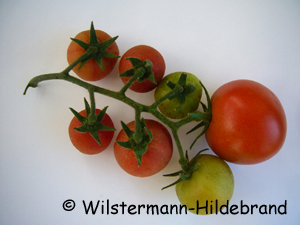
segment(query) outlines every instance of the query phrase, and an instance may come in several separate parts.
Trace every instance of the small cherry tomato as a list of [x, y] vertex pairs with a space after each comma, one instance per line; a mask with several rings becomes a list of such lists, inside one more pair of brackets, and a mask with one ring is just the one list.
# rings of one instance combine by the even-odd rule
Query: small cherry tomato
[[[105, 150], [110, 144], [112, 140], [114, 133], [114, 131], [98, 131], [98, 134], [100, 139], [101, 145], [98, 144], [95, 139], [91, 136], [89, 132], [82, 133], [75, 130], [74, 128], [78, 128], [82, 126], [82, 123], [75, 117], [74, 116], [70, 123], [69, 128], [69, 136], [72, 143], [80, 152], [90, 155], [97, 154]], [[114, 128], [114, 126], [113, 122], [110, 117], [106, 112], [105, 115], [102, 120], [101, 124]], [[86, 110], [82, 110], [82, 111], [78, 113], [86, 118]], [[102, 111], [100, 109], [96, 109], [96, 114], [98, 114]]]
[[282, 147], [286, 137], [287, 127], [285, 112], [279, 100], [271, 90], [257, 82], [249, 80], [236, 80], [227, 83], [218, 88], [211, 97], [212, 113], [212, 119], [208, 129], [205, 134], [207, 142], [213, 151], [220, 157], [229, 162], [240, 164], [256, 164], [267, 160], [274, 156]]
[[[146, 79], [142, 82], [135, 81], [129, 88], [134, 91], [136, 92], [143, 93], [148, 92], [152, 90], [159, 84], [163, 77], [165, 72], [165, 68], [166, 68], [164, 59], [162, 55], [155, 48], [145, 45], [139, 45], [133, 47], [126, 51], [122, 57], [121, 58], [119, 64], [119, 73], [121, 74], [128, 70], [133, 68], [132, 64], [129, 60], [125, 59], [129, 57], [134, 57], [139, 59], [143, 61], [148, 60], [152, 61], [152, 67], [151, 69], [153, 73], [156, 84], [151, 81], [148, 79]], [[121, 77], [122, 80], [124, 84], [131, 78], [129, 77]]]
[[217, 156], [205, 154], [200, 154], [197, 158], [196, 165], [200, 166], [193, 172], [191, 177], [187, 180], [183, 180], [176, 184], [176, 193], [179, 200], [181, 204], [186, 206], [189, 211], [195, 214], [202, 215], [214, 214], [220, 210], [220, 206], [225, 204], [231, 200], [234, 190], [234, 177], [232, 172], [230, 168], [226, 162]]
[[[128, 149], [123, 147], [116, 143], [114, 145], [114, 152], [117, 162], [123, 170], [130, 174], [134, 176], [141, 177], [147, 177], [155, 174], [159, 172], [166, 167], [170, 160], [172, 156], [173, 150], [172, 138], [167, 129], [160, 123], [154, 120], [145, 119], [146, 128], [152, 132], [153, 137], [152, 141], [148, 144], [148, 148], [146, 152], [142, 156], [141, 164], [139, 166], [135, 155], [132, 149]], [[117, 136], [116, 141], [125, 142], [129, 140], [129, 139], [124, 130], [122, 129]], [[135, 120], [127, 124], [128, 128], [133, 131], [135, 130]]]
[[[202, 93], [202, 87], [200, 83], [198, 78], [194, 75], [190, 73], [186, 73], [187, 75], [186, 79], [186, 83], [192, 83], [196, 87], [195, 92], [190, 94], [186, 95], [184, 105], [180, 106], [181, 105], [180, 98], [177, 97], [171, 100], [167, 99], [162, 102], [158, 107], [162, 114], [170, 118], [175, 119], [181, 119], [187, 116], [188, 114], [197, 110], [199, 106]], [[155, 91], [155, 100], [157, 101], [161, 98], [167, 94], [173, 90], [168, 86], [168, 82], [172, 82], [177, 84], [183, 72], [174, 72], [164, 77], [158, 86]]]
[[[104, 71], [99, 65], [95, 59], [93, 58], [89, 60], [79, 69], [80, 64], [78, 64], [72, 69], [78, 76], [84, 80], [89, 81], [96, 81], [102, 79], [111, 73], [117, 62], [118, 58], [111, 58], [103, 57], [102, 60]], [[67, 60], [70, 65], [73, 62], [83, 54], [87, 51], [75, 42], [73, 40], [69, 46], [67, 50]], [[81, 32], [76, 35], [74, 39], [77, 39], [85, 43], [90, 44], [90, 30], [86, 30]], [[110, 39], [111, 39], [111, 36], [101, 30], [95, 30], [97, 38], [99, 43], [101, 43]], [[110, 54], [119, 55], [119, 50], [116, 42], [114, 42], [104, 50]]]

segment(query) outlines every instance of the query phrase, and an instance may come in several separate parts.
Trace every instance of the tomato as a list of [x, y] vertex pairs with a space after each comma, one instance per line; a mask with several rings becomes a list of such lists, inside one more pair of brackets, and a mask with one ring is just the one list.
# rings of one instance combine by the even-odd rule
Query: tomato
[[[191, 83], [195, 85], [196, 89], [194, 93], [186, 95], [185, 104], [180, 107], [180, 98], [175, 98], [171, 100], [167, 99], [161, 103], [158, 107], [162, 114], [170, 118], [175, 119], [180, 119], [186, 117], [188, 114], [197, 110], [199, 105], [202, 94], [202, 87], [200, 83], [198, 78], [194, 75], [190, 73], [185, 73], [187, 74], [186, 83]], [[173, 90], [167, 85], [169, 81], [177, 84], [182, 73], [183, 72], [174, 72], [164, 77], [158, 86], [155, 91], [155, 100], [157, 101], [168, 93]]]
[[[112, 140], [114, 133], [114, 131], [98, 131], [98, 134], [101, 142], [100, 146], [95, 140], [89, 133], [90, 132], [83, 133], [79, 132], [73, 129], [82, 126], [82, 123], [75, 117], [74, 116], [70, 123], [69, 128], [69, 136], [72, 143], [79, 151], [85, 154], [91, 155], [93, 154], [97, 154], [105, 150], [110, 144]], [[114, 126], [113, 122], [110, 117], [106, 112], [101, 122], [101, 124], [114, 128]], [[86, 110], [82, 110], [79, 114], [85, 117], [86, 117]], [[96, 114], [98, 114], [102, 111], [100, 109], [96, 109]]]
[[[80, 64], [77, 64], [72, 70], [81, 78], [87, 81], [96, 81], [101, 79], [105, 77], [111, 73], [117, 62], [118, 58], [109, 58], [103, 57], [102, 59], [104, 70], [104, 72], [101, 68], [97, 63], [95, 59], [91, 59], [86, 62], [80, 69], [78, 69]], [[76, 43], [77, 42], [72, 41], [69, 46], [67, 50], [67, 60], [70, 65], [73, 62], [83, 54], [86, 50]], [[86, 30], [81, 32], [76, 35], [74, 39], [77, 39], [89, 44], [90, 42], [90, 30]], [[95, 30], [99, 44], [111, 38], [111, 36], [101, 30]], [[119, 50], [115, 41], [111, 45], [106, 48], [106, 51], [115, 55], [119, 55]]]
[[[122, 57], [121, 58], [119, 64], [119, 73], [121, 74], [128, 70], [133, 68], [133, 66], [130, 61], [125, 58], [132, 57], [134, 57], [144, 61], [147, 59], [151, 61], [153, 65], [151, 69], [154, 75], [154, 78], [156, 82], [156, 84], [151, 81], [148, 79], [146, 79], [142, 82], [135, 81], [129, 88], [134, 91], [136, 92], [143, 93], [148, 92], [154, 89], [159, 84], [163, 77], [165, 72], [165, 68], [166, 68], [164, 59], [162, 55], [155, 48], [145, 45], [139, 45], [133, 47], [126, 51]], [[124, 84], [131, 78], [129, 77], [121, 77], [122, 80]]]
[[[219, 211], [221, 205], [227, 204], [227, 201], [231, 200], [234, 190], [234, 179], [233, 174], [230, 168], [226, 162], [217, 156], [205, 154], [201, 154], [197, 157], [196, 164], [200, 166], [193, 172], [191, 177], [187, 180], [183, 180], [176, 184], [176, 193], [179, 200], [181, 204], [186, 206], [189, 211], [195, 214], [206, 215], [215, 213]], [[207, 204], [207, 211], [205, 208]]]
[[[142, 156], [141, 164], [138, 166], [137, 160], [135, 155], [132, 149], [128, 149], [123, 147], [116, 143], [114, 145], [114, 154], [117, 161], [121, 168], [129, 174], [139, 177], [147, 177], [155, 174], [159, 172], [166, 167], [170, 160], [172, 156], [173, 150], [172, 138], [167, 129], [160, 123], [154, 120], [145, 119], [146, 128], [152, 132], [153, 137], [152, 141], [148, 144], [148, 148], [146, 152]], [[129, 139], [122, 128], [117, 137], [116, 141], [124, 142], [129, 140]], [[135, 130], [135, 120], [127, 124], [128, 128], [133, 131]]]
[[256, 164], [267, 160], [274, 156], [281, 148], [285, 140], [287, 129], [286, 119], [284, 110], [279, 100], [271, 90], [259, 83], [249, 80], [236, 80], [227, 83], [218, 88], [211, 97], [212, 113], [212, 119], [208, 129], [205, 134], [207, 142], [213, 151], [220, 157], [229, 162], [240, 164]]

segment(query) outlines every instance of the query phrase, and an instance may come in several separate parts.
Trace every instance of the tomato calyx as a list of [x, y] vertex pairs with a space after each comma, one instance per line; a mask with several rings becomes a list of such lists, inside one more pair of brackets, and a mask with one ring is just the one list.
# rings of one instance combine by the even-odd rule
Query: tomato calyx
[[70, 108], [71, 111], [74, 115], [79, 121], [82, 125], [82, 126], [73, 128], [77, 131], [83, 133], [89, 132], [89, 133], [99, 145], [101, 145], [101, 141], [98, 134], [98, 131], [115, 131], [115, 128], [105, 125], [101, 123], [105, 115], [108, 106], [104, 107], [99, 114], [95, 115], [95, 110], [91, 110], [91, 108], [88, 103], [86, 99], [84, 99], [85, 103], [86, 117], [83, 116], [72, 108]]
[[171, 89], [173, 90], [178, 85], [179, 85], [183, 88], [178, 92], [177, 92], [167, 98], [170, 100], [170, 101], [176, 98], [179, 98], [179, 106], [175, 108], [178, 109], [180, 108], [185, 104], [186, 100], [186, 96], [195, 92], [196, 91], [196, 87], [193, 83], [189, 82], [187, 83], [186, 81], [187, 77], [187, 73], [183, 72], [180, 77], [177, 84], [174, 83], [170, 81], [167, 82], [167, 86]]
[[212, 116], [212, 110], [210, 98], [209, 94], [207, 90], [200, 80], [200, 83], [202, 86], [204, 90], [206, 97], [207, 103], [207, 107], [202, 101], [200, 102], [203, 109], [203, 112], [198, 111], [191, 113], [188, 115], [196, 121], [202, 121], [194, 127], [189, 131], [185, 134], [187, 134], [191, 133], [203, 127], [202, 131], [200, 133], [195, 139], [191, 145], [190, 148], [191, 149], [199, 138], [204, 135], [208, 128], [209, 127]]
[[105, 50], [119, 37], [117, 36], [107, 40], [100, 43], [99, 43], [94, 26], [92, 21], [90, 29], [90, 43], [86, 43], [78, 39], [72, 38], [70, 39], [75, 42], [85, 50], [91, 52], [85, 58], [81, 60], [78, 70], [88, 61], [91, 59], [95, 59], [95, 60], [102, 70], [102, 71], [106, 72], [105, 71], [102, 58], [119, 58], [120, 56], [111, 53]]
[[140, 166], [142, 159], [143, 154], [145, 154], [148, 149], [148, 144], [152, 141], [153, 137], [152, 132], [146, 128], [145, 122], [146, 121], [142, 118], [138, 127], [140, 128], [135, 131], [132, 131], [122, 120], [121, 123], [122, 127], [129, 140], [124, 142], [118, 141], [116, 141], [117, 144], [127, 149], [133, 150], [134, 153], [136, 157], [138, 166]]
[[169, 177], [175, 177], [179, 176], [179, 178], [174, 182], [162, 188], [162, 190], [163, 190], [170, 187], [175, 185], [180, 182], [183, 181], [187, 180], [192, 176], [193, 172], [197, 170], [199, 166], [200, 165], [196, 164], [197, 160], [197, 157], [203, 152], [208, 150], [207, 148], [198, 152], [192, 160], [189, 160], [188, 154], [186, 150], [186, 152], [185, 159], [182, 159], [178, 162], [181, 164], [182, 170], [169, 174], [164, 175], [162, 176]]
[[134, 67], [130, 69], [119, 75], [121, 77], [133, 77], [136, 73], [136, 81], [140, 83], [144, 81], [147, 79], [151, 81], [152, 83], [157, 84], [156, 80], [155, 79], [153, 71], [151, 69], [153, 65], [151, 61], [147, 59], [143, 61], [141, 59], [134, 57], [127, 57], [126, 60], [129, 60], [133, 66]]

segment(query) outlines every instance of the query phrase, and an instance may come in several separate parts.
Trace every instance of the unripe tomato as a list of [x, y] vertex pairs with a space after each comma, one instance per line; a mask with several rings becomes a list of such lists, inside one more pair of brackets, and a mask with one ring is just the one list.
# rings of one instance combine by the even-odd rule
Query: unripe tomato
[[[180, 102], [179, 98], [175, 98], [171, 100], [167, 99], [161, 103], [158, 107], [162, 114], [170, 118], [175, 119], [181, 119], [187, 116], [188, 114], [197, 110], [199, 106], [202, 93], [202, 87], [200, 83], [198, 78], [194, 75], [190, 73], [187, 73], [186, 83], [190, 82], [195, 85], [196, 91], [193, 93], [186, 96], [185, 103], [182, 107], [178, 108], [180, 106]], [[182, 73], [183, 72], [174, 72], [164, 77], [158, 86], [155, 91], [155, 100], [157, 101], [165, 95], [169, 93], [172, 89], [166, 84], [170, 81], [177, 84]]]
[[[231, 200], [234, 190], [234, 179], [233, 174], [230, 168], [226, 162], [217, 156], [205, 154], [200, 154], [197, 159], [196, 165], [199, 165], [198, 169], [194, 171], [191, 177], [187, 180], [182, 181], [176, 184], [176, 193], [181, 204], [186, 206], [189, 211], [195, 214], [204, 215], [216, 213], [220, 210], [220, 206], [225, 204]], [[219, 207], [216, 210], [216, 200]], [[201, 207], [205, 207], [208, 206], [207, 209]]]

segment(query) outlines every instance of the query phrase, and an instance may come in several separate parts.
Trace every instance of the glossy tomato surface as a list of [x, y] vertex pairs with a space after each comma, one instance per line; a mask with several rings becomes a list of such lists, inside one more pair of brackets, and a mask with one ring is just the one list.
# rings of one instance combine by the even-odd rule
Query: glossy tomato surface
[[[144, 45], [139, 45], [133, 47], [126, 51], [122, 57], [121, 58], [119, 64], [119, 72], [120, 74], [125, 72], [133, 67], [130, 61], [125, 59], [128, 57], [133, 57], [138, 58], [144, 61], [147, 59], [151, 61], [153, 65], [151, 69], [154, 74], [154, 79], [155, 77], [156, 84], [149, 80], [150, 79], [145, 79], [144, 81], [140, 83], [136, 81], [130, 86], [130, 89], [136, 92], [143, 93], [148, 92], [152, 90], [159, 84], [162, 79], [164, 75], [166, 66], [165, 63], [163, 56], [154, 48], [150, 46]], [[121, 77], [123, 83], [126, 83], [130, 78], [131, 77]]]
[[[205, 154], [200, 154], [197, 158], [196, 165], [199, 166], [188, 180], [182, 181], [176, 184], [176, 193], [181, 204], [186, 206], [189, 211], [195, 214], [204, 215], [213, 214], [219, 211], [221, 205], [227, 204], [227, 201], [230, 201], [233, 195], [234, 189], [234, 177], [232, 172], [230, 168], [226, 162], [217, 156]], [[207, 210], [205, 208], [207, 204]]]
[[[72, 143], [80, 152], [90, 155], [97, 154], [105, 150], [109, 145], [110, 144], [114, 134], [114, 131], [98, 131], [98, 134], [100, 139], [101, 145], [98, 144], [94, 139], [88, 132], [84, 133], [79, 132], [73, 129], [78, 127], [83, 126], [82, 125], [76, 117], [73, 117], [73, 118], [70, 123], [69, 128], [69, 136]], [[107, 112], [100, 123], [111, 127], [114, 128], [114, 126], [113, 122]], [[86, 111], [84, 110], [83, 110], [79, 113], [83, 116], [86, 117]], [[102, 111], [100, 109], [96, 109], [96, 114], [100, 114], [98, 113]]]
[[[178, 97], [171, 100], [167, 99], [161, 103], [158, 107], [162, 114], [170, 118], [175, 119], [181, 119], [187, 116], [188, 114], [197, 110], [199, 106], [202, 93], [202, 87], [200, 83], [198, 78], [194, 75], [190, 73], [186, 73], [187, 75], [186, 82], [189, 83], [189, 82], [194, 84], [196, 88], [195, 92], [186, 96], [185, 104], [179, 108], [180, 104], [180, 101]], [[183, 72], [175, 72], [165, 76], [161, 82], [158, 86], [155, 91], [155, 100], [157, 101], [161, 98], [167, 94], [173, 90], [167, 85], [169, 81], [173, 82], [173, 83], [177, 84], [182, 73]]]
[[284, 143], [287, 130], [287, 124], [284, 110], [279, 100], [271, 90], [257, 82], [249, 80], [236, 80], [227, 83], [218, 88], [211, 97], [212, 111], [212, 119], [209, 127], [205, 134], [207, 142], [213, 151], [219, 156], [225, 160], [233, 163], [242, 164], [256, 164], [267, 160], [274, 156], [280, 150]]
[[[156, 121], [146, 119], [145, 121], [147, 130], [148, 128], [152, 133], [153, 137], [152, 141], [148, 145], [148, 149], [145, 154], [142, 155], [142, 160], [140, 166], [138, 166], [137, 160], [133, 150], [122, 147], [116, 143], [114, 145], [114, 151], [115, 157], [117, 161], [121, 168], [129, 174], [139, 177], [147, 177], [155, 174], [159, 172], [166, 167], [172, 157], [173, 149], [172, 139], [170, 134], [168, 130], [160, 123]], [[129, 140], [129, 139], [122, 128], [117, 137], [116, 141], [124, 142]], [[135, 130], [135, 120], [126, 125], [133, 131]]]
[[[72, 69], [78, 76], [84, 80], [89, 81], [96, 81], [101, 79], [105, 77], [111, 73], [117, 62], [118, 58], [102, 58], [105, 71], [103, 71], [94, 59], [88, 60], [78, 71], [79, 63]], [[86, 50], [79, 46], [76, 42], [72, 41], [69, 46], [67, 50], [67, 60], [69, 64], [70, 64], [82, 55]], [[79, 33], [74, 38], [89, 44], [90, 40], [90, 31], [86, 30]], [[111, 36], [101, 30], [95, 30], [99, 44], [106, 40], [111, 39]], [[119, 56], [119, 50], [115, 41], [105, 50], [108, 52]]]

